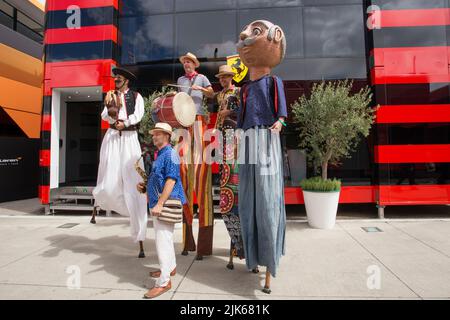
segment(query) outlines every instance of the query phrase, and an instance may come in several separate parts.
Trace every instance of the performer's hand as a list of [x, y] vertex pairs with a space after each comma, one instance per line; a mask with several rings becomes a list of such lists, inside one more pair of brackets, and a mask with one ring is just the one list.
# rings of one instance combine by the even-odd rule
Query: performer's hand
[[204, 88], [198, 85], [193, 85], [191, 86], [192, 90], [196, 90], [203, 91], [204, 89]]
[[140, 182], [137, 186], [137, 188], [138, 192], [143, 193], [147, 192], [146, 191], [146, 187], [144, 183], [142, 182]]
[[113, 97], [114, 91], [110, 90], [111, 91], [108, 91], [105, 97], [105, 103], [106, 105], [110, 104], [113, 99]]
[[224, 119], [229, 116], [232, 112], [231, 110], [223, 110], [219, 112], [218, 115], [219, 116], [223, 118], [221, 119]]
[[111, 118], [115, 119], [117, 116], [117, 110], [114, 108], [108, 108], [108, 114]]
[[152, 215], [157, 217], [158, 216], [161, 214], [163, 207], [161, 205], [157, 204], [156, 203], [155, 208], [154, 206], [151, 210], [151, 213]]
[[116, 129], [119, 130], [123, 130], [125, 127], [124, 123], [122, 122], [124, 121], [117, 121], [115, 125]]
[[275, 132], [280, 132], [282, 128], [282, 126], [281, 122], [277, 121], [270, 127], [270, 130], [277, 131]]

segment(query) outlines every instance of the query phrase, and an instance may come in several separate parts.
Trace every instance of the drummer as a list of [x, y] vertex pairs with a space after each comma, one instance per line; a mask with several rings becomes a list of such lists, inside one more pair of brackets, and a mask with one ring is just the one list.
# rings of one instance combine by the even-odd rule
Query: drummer
[[[213, 222], [214, 217], [212, 201], [212, 183], [211, 166], [207, 164], [202, 157], [204, 151], [208, 143], [202, 140], [201, 145], [201, 150], [193, 149], [190, 163], [181, 163], [180, 169], [183, 187], [187, 196], [187, 203], [184, 208], [184, 223], [183, 227], [184, 243], [183, 255], [187, 255], [189, 251], [193, 251], [197, 250], [197, 260], [202, 260], [204, 256], [212, 255], [213, 231]], [[179, 58], [186, 74], [178, 78], [177, 84], [180, 92], [185, 92], [191, 96], [196, 106], [197, 111], [195, 135], [192, 127], [190, 128], [192, 140], [202, 138], [204, 132], [207, 128], [207, 124], [206, 113], [203, 104], [203, 100], [204, 96], [211, 98], [215, 95], [210, 82], [206, 76], [195, 71], [200, 65], [200, 63], [194, 54], [189, 52]], [[194, 191], [197, 197], [198, 203], [199, 234], [198, 235], [197, 248], [196, 247], [192, 229], [193, 213], [193, 195]], [[194, 163], [193, 159], [202, 159]]]

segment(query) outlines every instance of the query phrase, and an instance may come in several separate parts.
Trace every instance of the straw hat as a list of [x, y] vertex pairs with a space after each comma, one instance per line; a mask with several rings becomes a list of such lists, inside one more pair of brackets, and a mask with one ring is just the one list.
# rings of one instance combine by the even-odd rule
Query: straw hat
[[188, 53], [184, 55], [179, 58], [179, 59], [182, 64], [185, 59], [189, 59], [193, 61], [195, 65], [195, 66], [197, 69], [200, 65], [200, 63], [195, 55], [190, 52], [188, 52]]
[[235, 73], [231, 67], [232, 66], [226, 65], [221, 65], [219, 68], [219, 73], [215, 75], [216, 78], [220, 78], [218, 77], [225, 75], [235, 76]]
[[172, 135], [172, 128], [169, 124], [160, 122], [158, 124], [157, 122], [154, 128], [148, 132], [153, 135], [156, 131], [168, 133], [170, 135]]

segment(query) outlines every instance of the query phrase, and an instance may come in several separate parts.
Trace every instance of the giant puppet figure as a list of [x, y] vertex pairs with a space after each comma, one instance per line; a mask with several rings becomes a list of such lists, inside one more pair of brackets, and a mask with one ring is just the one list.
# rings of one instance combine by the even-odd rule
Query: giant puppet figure
[[284, 57], [286, 49], [286, 41], [284, 33], [280, 27], [268, 21], [262, 20], [257, 20], [246, 26], [240, 34], [237, 45], [239, 54], [244, 64], [249, 68], [250, 80], [241, 88], [241, 104], [238, 117], [238, 128], [242, 129], [240, 138], [238, 159], [239, 165], [239, 211], [246, 262], [248, 269], [255, 269], [259, 266], [266, 266], [266, 277], [263, 292], [270, 293], [270, 283], [271, 275], [275, 277], [280, 258], [285, 252], [285, 239], [286, 217], [284, 198], [284, 181], [280, 132], [285, 124], [287, 113], [286, 102], [282, 79], [271, 75], [271, 69], [280, 64]]
[[[138, 137], [138, 126], [144, 114], [144, 100], [140, 94], [128, 88], [129, 81], [135, 79], [134, 75], [126, 69], [114, 68], [113, 72], [115, 79], [116, 90], [108, 92], [105, 98], [105, 106], [101, 116], [103, 120], [108, 122], [110, 126], [105, 135], [101, 145], [97, 184], [93, 191], [96, 206], [104, 210], [115, 211], [121, 215], [130, 217], [131, 236], [135, 242], [140, 244], [139, 258], [144, 258], [143, 242], [146, 236], [147, 222], [147, 200], [145, 195], [140, 193], [135, 186], [142, 180], [135, 168], [135, 164], [139, 159], [139, 165], [143, 168], [143, 162], [140, 158], [142, 153]], [[90, 223], [95, 223], [95, 209]]]

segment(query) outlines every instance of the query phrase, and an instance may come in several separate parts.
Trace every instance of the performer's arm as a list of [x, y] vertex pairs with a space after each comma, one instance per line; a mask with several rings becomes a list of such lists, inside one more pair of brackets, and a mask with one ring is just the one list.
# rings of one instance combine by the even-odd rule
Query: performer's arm
[[105, 106], [101, 115], [101, 116], [103, 120], [108, 122], [109, 124], [113, 124], [117, 121], [115, 120], [108, 115], [108, 108]]
[[285, 120], [287, 117], [287, 108], [285, 95], [283, 83], [281, 79], [277, 77], [276, 76], [277, 86], [277, 102], [278, 106], [277, 117], [277, 121], [269, 128], [271, 129], [280, 132], [283, 127], [285, 124]]
[[164, 204], [170, 196], [172, 192], [177, 180], [180, 179], [180, 160], [178, 156], [174, 150], [172, 150], [172, 154], [170, 158], [167, 158], [165, 164], [164, 168], [164, 172], [165, 184], [161, 195], [156, 206], [151, 209], [152, 215], [158, 216], [161, 212]]
[[209, 98], [213, 98], [214, 96], [214, 91], [208, 78], [207, 77], [202, 75], [202, 84], [200, 85], [192, 85], [192, 89], [195, 90], [200, 90], [205, 96]]
[[282, 118], [283, 122], [287, 116], [287, 107], [285, 94], [283, 82], [280, 78], [276, 77], [278, 93], [277, 95], [278, 99], [278, 112], [277, 114], [278, 118]]
[[129, 127], [131, 125], [135, 125], [141, 121], [144, 115], [145, 110], [143, 97], [139, 94], [137, 94], [135, 109], [135, 112], [131, 115], [129, 115], [128, 119], [123, 121], [125, 122], [124, 123], [125, 127]]

